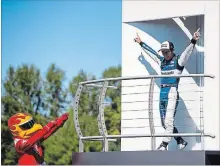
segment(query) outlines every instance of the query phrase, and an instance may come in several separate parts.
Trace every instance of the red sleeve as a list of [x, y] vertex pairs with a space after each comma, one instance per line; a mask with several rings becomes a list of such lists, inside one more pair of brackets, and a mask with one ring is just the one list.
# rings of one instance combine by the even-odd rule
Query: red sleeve
[[55, 132], [59, 129], [59, 126], [55, 126], [45, 135], [44, 135], [43, 139], [40, 141], [44, 141], [45, 140]]
[[61, 127], [62, 127], [65, 122], [68, 118], [68, 113], [65, 113], [67, 114], [63, 114], [60, 118], [59, 116], [55, 121], [56, 121], [56, 125], [52, 127], [48, 133], [43, 137], [42, 141], [46, 140], [46, 139], [54, 133]]
[[57, 131], [57, 129], [61, 127], [65, 122], [68, 118], [68, 113], [66, 113], [61, 116], [54, 121], [49, 122], [48, 124], [44, 126], [42, 130], [40, 130], [37, 132], [32, 136], [28, 139], [20, 140], [17, 142], [15, 146], [17, 151], [22, 153], [23, 152], [24, 152], [34, 145], [35, 143], [39, 141], [43, 141], [45, 140], [55, 132]]
[[23, 152], [24, 152], [34, 145], [35, 143], [39, 141], [52, 129], [55, 124], [54, 122], [49, 122], [48, 124], [44, 126], [42, 130], [40, 130], [37, 132], [32, 136], [28, 139], [19, 140], [16, 144], [15, 146], [17, 151], [22, 153]]

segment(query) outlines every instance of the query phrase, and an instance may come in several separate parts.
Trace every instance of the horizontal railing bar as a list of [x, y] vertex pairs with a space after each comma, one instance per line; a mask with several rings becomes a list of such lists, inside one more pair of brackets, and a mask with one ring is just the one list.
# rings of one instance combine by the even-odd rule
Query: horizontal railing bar
[[107, 81], [113, 81], [126, 80], [141, 79], [159, 78], [169, 78], [182, 77], [180, 78], [185, 77], [205, 77], [214, 78], [214, 75], [202, 74], [190, 74], [186, 75], [156, 75], [140, 76], [132, 76], [122, 77], [108, 78], [96, 80], [92, 80], [78, 83], [81, 85], [95, 83]]
[[[124, 126], [120, 128], [126, 129], [133, 128], [133, 129], [136, 128], [134, 129], [141, 128], [143, 129], [144, 128], [148, 128], [151, 126]], [[203, 125], [199, 126], [194, 126], [190, 125], [192, 126], [182, 125], [175, 125], [175, 127], [180, 128], [190, 128], [203, 127]], [[154, 127], [160, 127], [160, 128], [163, 126], [159, 125], [154, 125]]]
[[[148, 117], [141, 117], [139, 118], [124, 118], [120, 120], [146, 120], [144, 119], [148, 120], [146, 119], [152, 119]], [[192, 119], [193, 118], [198, 119], [196, 118], [200, 118], [202, 117], [198, 117], [184, 116], [176, 116], [176, 118], [188, 119], [188, 118]], [[156, 119], [161, 119], [161, 117], [154, 117], [153, 119], [155, 120]]]
[[[92, 84], [86, 84], [86, 86], [94, 87], [98, 87], [102, 88], [103, 86], [104, 85]], [[115, 86], [107, 86], [108, 88], [117, 89], [119, 89]]]
[[[121, 112], [126, 112], [139, 111], [149, 111], [149, 109], [133, 109], [131, 110], [121, 110]], [[192, 110], [196, 110], [200, 108], [192, 108], [186, 109], [188, 108], [180, 108], [176, 110], [189, 110], [187, 111]], [[155, 110], [159, 111], [161, 109], [153, 109], [151, 110]], [[165, 109], [168, 110], [173, 110], [171, 109]]]
[[[181, 100], [171, 99], [167, 100], [169, 99], [165, 100], [164, 99], [162, 100], [151, 100], [156, 102], [165, 101], [172, 101], [187, 102], [191, 102], [200, 101], [204, 101], [202, 100], [197, 99], [189, 100]], [[145, 100], [141, 101], [123, 101], [119, 103], [126, 103], [124, 104], [128, 103], [126, 104], [139, 103], [149, 103], [149, 101], [148, 100]], [[113, 103], [111, 102], [104, 102], [101, 104], [106, 105], [110, 105]]]
[[[151, 86], [148, 84], [143, 84], [139, 85], [141, 84], [138, 84], [134, 85], [124, 85], [120, 87], [133, 87], [146, 86]], [[185, 85], [191, 85], [189, 84], [193, 85], [194, 83], [194, 85], [197, 83], [186, 82], [188, 83], [181, 83], [177, 84], [180, 86]]]
[[[152, 100], [155, 101], [177, 101], [184, 102], [188, 102], [201, 101], [199, 99], [189, 100], [183, 100], [185, 101], [181, 100], [177, 100], [175, 99], [169, 100], [171, 99], [167, 100], [169, 99], [165, 100], [164, 99], [162, 100]], [[135, 103], [144, 102], [149, 103], [149, 101], [145, 100], [142, 100], [138, 101], [123, 101], [120, 103]], [[109, 103], [103, 102], [103, 104], [107, 104]]]
[[[105, 139], [102, 138], [100, 139], [90, 139], [90, 141], [103, 141]], [[117, 142], [117, 139], [108, 139], [108, 141], [113, 142]]]
[[[154, 134], [154, 137], [172, 137], [176, 136], [189, 137], [202, 137], [200, 136], [215, 138], [215, 135], [208, 133], [203, 134], [203, 135], [200, 133], [177, 133], [179, 134], [175, 133], [177, 134]], [[152, 135], [150, 134], [128, 134], [126, 135], [111, 135], [105, 136], [107, 138], [129, 138], [146, 137], [152, 137]], [[98, 139], [99, 139], [104, 137], [104, 136], [86, 136], [88, 137], [82, 137], [79, 139], [83, 140]]]
[[[127, 93], [123, 93], [120, 95], [135, 95], [144, 94], [148, 94], [151, 92], [147, 91], [149, 92], [141, 92]], [[200, 90], [196, 91], [179, 91], [179, 94], [184, 93], [190, 93], [195, 92], [195, 93], [199, 92], [200, 93], [204, 91], [198, 91]], [[166, 92], [158, 92], [160, 91], [156, 92], [155, 90], [154, 94], [157, 93], [168, 93]], [[169, 94], [175, 94], [175, 92], [169, 92]]]

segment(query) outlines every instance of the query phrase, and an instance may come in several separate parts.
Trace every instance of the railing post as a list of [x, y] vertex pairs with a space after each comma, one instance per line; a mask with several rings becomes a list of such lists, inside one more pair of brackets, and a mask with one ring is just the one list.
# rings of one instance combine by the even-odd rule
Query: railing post
[[204, 139], [204, 120], [203, 105], [203, 81], [202, 77], [203, 79], [202, 75], [199, 80], [200, 80], [200, 101], [199, 99], [200, 103], [200, 125], [201, 139], [201, 149], [204, 150], [204, 145], [205, 147], [204, 142], [205, 142]]
[[148, 104], [149, 121], [151, 136], [151, 149], [154, 150], [155, 150], [156, 145], [156, 141], [154, 136], [155, 132], [154, 126], [153, 111], [153, 101], [154, 85], [154, 80], [156, 79], [152, 78], [151, 79], [149, 90], [149, 106]]
[[106, 128], [104, 116], [104, 107], [103, 103], [105, 98], [106, 93], [108, 84], [108, 81], [105, 81], [101, 90], [99, 97], [99, 112], [97, 120], [98, 120], [98, 126], [100, 134], [101, 135], [103, 136], [103, 151], [108, 151], [108, 138], [105, 137], [108, 135]]
[[84, 144], [82, 140], [80, 138], [79, 140], [79, 152], [84, 152]]
[[73, 118], [76, 131], [77, 134], [79, 139], [79, 152], [83, 152], [84, 150], [84, 145], [82, 139], [81, 141], [81, 137], [83, 137], [83, 135], [81, 131], [79, 122], [78, 113], [79, 101], [80, 97], [83, 87], [83, 85], [79, 85], [79, 86], [75, 95], [74, 112], [73, 110], [74, 116]]

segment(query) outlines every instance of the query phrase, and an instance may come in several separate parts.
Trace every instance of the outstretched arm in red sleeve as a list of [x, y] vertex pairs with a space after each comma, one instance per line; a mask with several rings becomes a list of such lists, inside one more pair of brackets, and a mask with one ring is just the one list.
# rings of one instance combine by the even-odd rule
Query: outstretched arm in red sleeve
[[19, 140], [16, 144], [16, 147], [17, 151], [22, 152], [24, 152], [34, 145], [36, 142], [41, 141], [41, 142], [45, 140], [60, 128], [65, 122], [68, 118], [68, 114], [65, 114], [60, 117], [55, 120], [57, 121], [52, 121], [48, 123], [48, 124], [44, 126], [42, 130], [40, 130], [37, 132], [32, 136], [28, 139]]
[[54, 126], [53, 127], [43, 138], [42, 141], [44, 141], [45, 140], [58, 130], [61, 126], [62, 127], [65, 122], [68, 118], [69, 114], [67, 113], [64, 114], [60, 117], [56, 119], [56, 125]]

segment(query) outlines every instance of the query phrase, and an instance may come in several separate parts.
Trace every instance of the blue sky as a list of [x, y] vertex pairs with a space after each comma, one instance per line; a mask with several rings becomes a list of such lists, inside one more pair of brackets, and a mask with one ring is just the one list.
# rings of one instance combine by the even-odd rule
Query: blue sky
[[48, 0], [43, 1], [35, 0], [28, 1], [20, 0], [2, 0], [2, 79], [4, 79], [9, 65], [16, 67], [24, 63], [27, 64], [35, 64], [35, 66], [41, 70], [41, 75], [44, 77], [48, 68], [51, 63], [55, 63], [59, 67], [65, 71], [67, 80], [68, 82], [82, 69], [88, 73], [91, 73], [100, 78], [103, 71], [110, 66], [116, 66], [121, 64], [121, 30], [122, 18], [121, 14], [122, 4], [121, 0], [109, 0], [105, 1], [101, 0], [54, 0], [56, 1]]

